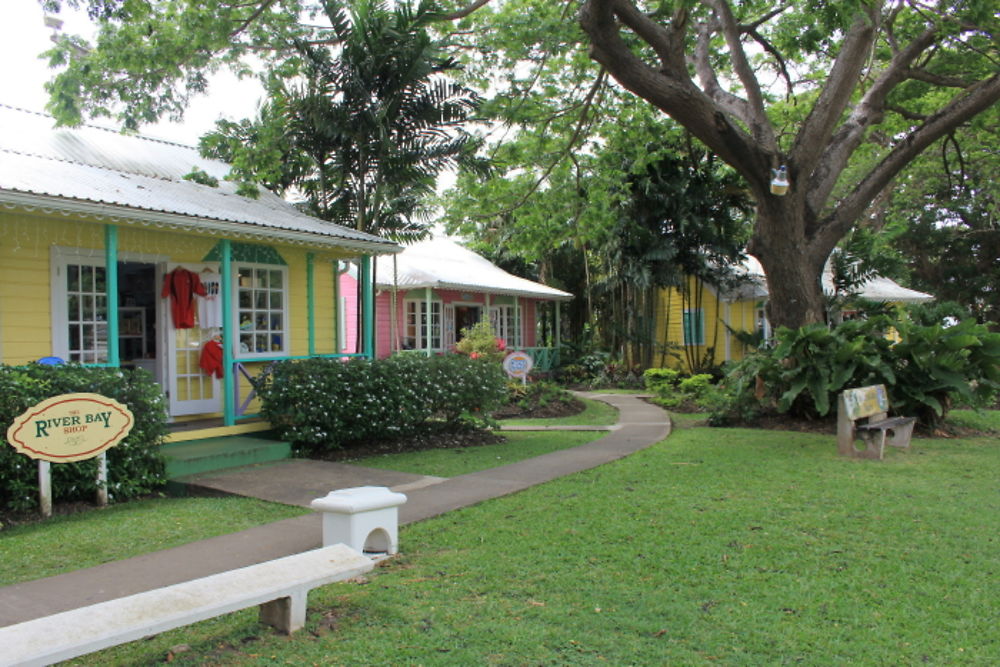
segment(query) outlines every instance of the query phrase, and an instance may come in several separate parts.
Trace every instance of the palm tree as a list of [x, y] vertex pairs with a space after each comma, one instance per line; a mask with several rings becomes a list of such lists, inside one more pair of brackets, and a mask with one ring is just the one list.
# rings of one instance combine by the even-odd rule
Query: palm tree
[[402, 242], [416, 241], [427, 235], [425, 198], [434, 191], [438, 174], [460, 165], [482, 170], [484, 164], [475, 158], [476, 141], [462, 127], [471, 120], [478, 104], [478, 95], [446, 77], [459, 67], [428, 34], [427, 27], [435, 17], [431, 4], [386, 3], [369, 0], [348, 3], [332, 0], [323, 6], [331, 26], [326, 39], [311, 43], [300, 39], [288, 45], [300, 56], [302, 67], [289, 79], [272, 72], [268, 101], [253, 122], [218, 124], [218, 131], [202, 140], [203, 149], [232, 163], [242, 179], [282, 189], [296, 188], [306, 196], [308, 211], [317, 217]]

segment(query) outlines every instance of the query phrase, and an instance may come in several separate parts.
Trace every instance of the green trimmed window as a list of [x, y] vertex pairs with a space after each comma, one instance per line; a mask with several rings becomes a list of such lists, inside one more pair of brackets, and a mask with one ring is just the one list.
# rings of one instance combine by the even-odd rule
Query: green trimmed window
[[705, 345], [705, 322], [704, 311], [701, 309], [685, 309], [683, 312], [683, 331], [684, 345], [692, 346]]
[[273, 265], [247, 264], [235, 264], [236, 283], [235, 288], [239, 347], [238, 356], [242, 358], [255, 356], [266, 357], [287, 355], [290, 349], [288, 338], [288, 281], [287, 268]]

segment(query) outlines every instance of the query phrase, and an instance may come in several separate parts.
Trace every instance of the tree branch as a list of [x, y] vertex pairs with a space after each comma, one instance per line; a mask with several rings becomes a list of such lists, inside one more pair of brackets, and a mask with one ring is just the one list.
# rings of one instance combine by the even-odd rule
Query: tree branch
[[961, 88], [967, 88], [975, 82], [954, 77], [949, 77], [935, 74], [921, 68], [909, 68], [905, 74], [907, 78], [925, 82], [944, 87]]
[[839, 238], [846, 234], [871, 201], [918, 155], [929, 146], [978, 114], [1000, 101], [1000, 73], [993, 76], [960, 93], [947, 105], [929, 117], [926, 122], [912, 132], [896, 145], [875, 168], [871, 170], [822, 222], [818, 237]]
[[905, 80], [911, 64], [924, 51], [935, 42], [936, 28], [930, 27], [900, 51], [895, 54], [891, 63], [877, 78], [836, 134], [830, 140], [810, 178], [809, 205], [819, 214], [851, 156], [863, 140], [868, 129], [882, 120], [888, 95], [899, 83]]
[[[809, 175], [810, 181], [815, 180], [812, 175], [823, 149], [827, 144], [850, 100], [869, 55], [876, 36], [875, 23], [878, 3], [867, 12], [858, 15], [845, 36], [838, 55], [820, 95], [798, 133], [790, 158], [794, 168], [804, 175]], [[822, 203], [829, 194], [829, 189], [822, 198], [812, 197]]]
[[684, 58], [678, 60], [678, 56], [683, 56], [683, 39], [677, 39], [683, 35], [685, 24], [675, 25], [668, 29], [652, 20], [645, 14], [641, 12], [630, 2], [615, 2], [615, 13], [620, 21], [634, 32], [656, 52], [665, 70], [673, 69], [679, 62], [683, 64]]
[[710, 45], [712, 30], [708, 23], [703, 23], [698, 26], [695, 50], [692, 59], [692, 63], [705, 93], [719, 105], [722, 109], [747, 126], [750, 126], [750, 111], [748, 103], [737, 95], [732, 94], [720, 85], [715, 71], [711, 64]]
[[277, 0], [264, 0], [257, 9], [250, 14], [245, 20], [241, 22], [239, 26], [230, 32], [230, 38], [234, 38], [246, 29], [251, 24], [256, 20], [274, 4]]
[[[637, 14], [633, 4], [624, 0], [586, 0], [580, 12], [580, 24], [591, 40], [591, 57], [605, 67], [623, 87], [649, 102], [687, 128], [701, 141], [746, 178], [756, 193], [763, 196], [768, 190], [770, 158], [765, 152], [757, 148], [749, 134], [731, 121], [724, 109], [696, 86], [690, 77], [683, 51], [683, 31], [686, 24], [686, 16], [676, 16], [671, 28], [678, 37], [666, 49], [662, 43], [660, 52], [675, 58], [658, 69], [641, 60], [625, 42], [620, 33], [619, 10], [630, 16]], [[661, 26], [660, 35], [666, 31]]]
[[740, 31], [730, 6], [725, 0], [709, 0], [706, 4], [713, 8], [720, 21], [722, 32], [727, 44], [734, 69], [747, 95], [747, 110], [749, 114], [749, 127], [754, 138], [766, 150], [776, 154], [778, 150], [773, 129], [766, 114], [763, 97], [759, 84], [740, 41]]
[[439, 15], [438, 18], [441, 20], [453, 21], [462, 19], [470, 15], [490, 2], [492, 0], [476, 0], [469, 5], [461, 9], [448, 13]]

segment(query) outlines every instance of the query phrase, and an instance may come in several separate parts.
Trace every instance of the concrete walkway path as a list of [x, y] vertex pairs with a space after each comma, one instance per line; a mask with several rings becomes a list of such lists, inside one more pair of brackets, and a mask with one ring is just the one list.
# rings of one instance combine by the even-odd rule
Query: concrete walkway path
[[[607, 402], [619, 409], [619, 423], [608, 434], [590, 443], [496, 468], [445, 479], [333, 463], [296, 460], [239, 469], [228, 473], [199, 476], [199, 484], [224, 493], [233, 493], [306, 507], [312, 499], [326, 495], [330, 490], [368, 485], [386, 486], [405, 493], [409, 500], [400, 507], [400, 524], [411, 523], [514, 492], [621, 458], [664, 439], [671, 429], [666, 413], [633, 395], [588, 393], [587, 397]], [[316, 513], [64, 574], [0, 588], [0, 627], [312, 549], [321, 546], [321, 517]]]

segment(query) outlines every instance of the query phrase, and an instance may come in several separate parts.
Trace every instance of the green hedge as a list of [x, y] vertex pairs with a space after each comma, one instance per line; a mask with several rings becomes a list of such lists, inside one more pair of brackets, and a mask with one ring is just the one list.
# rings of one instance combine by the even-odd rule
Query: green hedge
[[[148, 494], [166, 483], [165, 464], [159, 448], [167, 432], [164, 398], [160, 386], [143, 370], [125, 370], [87, 367], [71, 364], [56, 366], [30, 364], [26, 366], [0, 366], [0, 422], [4, 443], [0, 450], [0, 510], [20, 512], [36, 509], [38, 504], [37, 463], [6, 443], [6, 429], [28, 408], [54, 396], [70, 393], [91, 392], [111, 398], [129, 407], [135, 418], [134, 427], [126, 439], [108, 451], [108, 500], [122, 500]], [[53, 502], [90, 501], [96, 497], [96, 459], [71, 463], [59, 463], [52, 466]]]
[[506, 379], [499, 364], [458, 355], [427, 357], [401, 355], [381, 360], [354, 360], [318, 359], [278, 362], [264, 376], [258, 390], [262, 403], [261, 414], [278, 429], [281, 437], [309, 449], [319, 450], [343, 448], [350, 443], [366, 440], [405, 437], [425, 429], [434, 421], [453, 424], [469, 416], [484, 417], [504, 401]]

